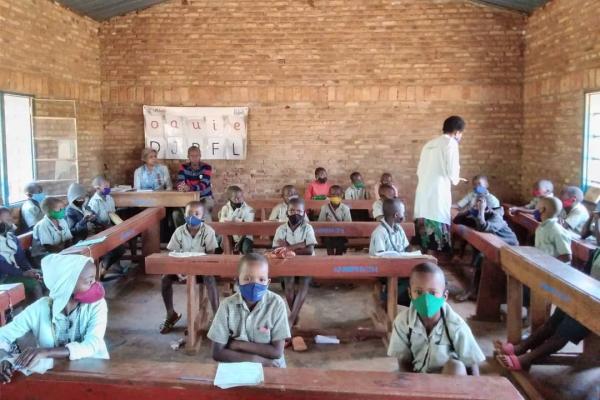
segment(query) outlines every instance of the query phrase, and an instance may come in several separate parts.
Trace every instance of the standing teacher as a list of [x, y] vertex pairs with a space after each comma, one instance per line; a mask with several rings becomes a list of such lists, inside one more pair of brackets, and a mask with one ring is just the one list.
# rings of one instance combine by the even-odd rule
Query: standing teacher
[[420, 159], [417, 170], [418, 182], [416, 193], [414, 213], [423, 250], [450, 252], [450, 238], [451, 208], [452, 204], [451, 195], [451, 184], [456, 185], [463, 179], [459, 177], [460, 172], [459, 153], [459, 146], [465, 126], [465, 122], [460, 116], [451, 116], [444, 121], [442, 135], [426, 143], [421, 152]]

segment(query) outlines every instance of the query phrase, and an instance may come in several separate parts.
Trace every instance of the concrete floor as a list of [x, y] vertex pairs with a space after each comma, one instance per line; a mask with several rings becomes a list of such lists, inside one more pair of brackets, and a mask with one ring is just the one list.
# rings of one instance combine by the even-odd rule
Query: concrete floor
[[[199, 353], [193, 356], [186, 355], [183, 350], [173, 350], [169, 345], [183, 337], [185, 326], [185, 285], [175, 285], [175, 306], [184, 316], [171, 334], [163, 335], [158, 334], [158, 327], [164, 318], [164, 308], [160, 294], [160, 281], [158, 276], [149, 276], [142, 273], [124, 282], [110, 282], [106, 284], [109, 304], [109, 322], [107, 339], [112, 360], [131, 360], [138, 359], [190, 363], [195, 362], [212, 363], [208, 342], [204, 342]], [[311, 288], [308, 299], [302, 311], [299, 324], [302, 329], [332, 329], [366, 327], [373, 327], [370, 317], [373, 311], [372, 288], [370, 284], [358, 284], [354, 288], [325, 285], [319, 288]], [[339, 345], [318, 345], [308, 340], [309, 351], [297, 353], [290, 348], [286, 349], [285, 356], [289, 367], [304, 367], [324, 369], [386, 371], [397, 370], [396, 360], [386, 356], [386, 350], [381, 340], [374, 338], [365, 340], [344, 342]], [[555, 399], [600, 399], [595, 393], [600, 393], [600, 367], [576, 372], [572, 367], [534, 366], [531, 372], [546, 387]], [[492, 355], [493, 349], [492, 340], [506, 338], [505, 323], [482, 322], [469, 320], [476, 310], [473, 301], [458, 304], [449, 301], [453, 308], [467, 320], [487, 359], [481, 367], [482, 374], [497, 375], [502, 372]], [[446, 268], [451, 294], [461, 291], [463, 276], [452, 272], [463, 268]], [[581, 346], [568, 346], [564, 351], [581, 351]], [[279, 284], [273, 284], [272, 290], [279, 291]]]

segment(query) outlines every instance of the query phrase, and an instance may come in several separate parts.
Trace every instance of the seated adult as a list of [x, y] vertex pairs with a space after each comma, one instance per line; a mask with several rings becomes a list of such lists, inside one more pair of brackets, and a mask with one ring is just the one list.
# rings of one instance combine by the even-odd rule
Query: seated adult
[[158, 163], [156, 150], [149, 148], [142, 149], [141, 158], [144, 164], [136, 169], [134, 173], [134, 188], [137, 190], [172, 190], [173, 188], [169, 171], [167, 166]]

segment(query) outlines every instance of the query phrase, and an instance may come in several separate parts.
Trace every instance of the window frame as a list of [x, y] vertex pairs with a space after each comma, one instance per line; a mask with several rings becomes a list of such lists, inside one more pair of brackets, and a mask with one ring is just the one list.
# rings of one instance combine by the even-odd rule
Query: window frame
[[31, 94], [0, 90], [0, 175], [2, 179], [0, 190], [2, 198], [2, 205], [6, 207], [17, 207], [25, 201], [19, 201], [12, 203], [9, 202], [9, 198], [10, 194], [8, 184], [8, 167], [6, 163], [5, 151], [6, 147], [6, 132], [4, 98], [5, 95], [19, 96], [29, 98], [30, 106], [30, 117], [31, 135], [32, 151], [31, 155], [32, 169], [32, 174], [35, 180], [37, 176], [36, 162], [34, 129], [33, 110], [33, 103], [35, 99], [35, 96]]

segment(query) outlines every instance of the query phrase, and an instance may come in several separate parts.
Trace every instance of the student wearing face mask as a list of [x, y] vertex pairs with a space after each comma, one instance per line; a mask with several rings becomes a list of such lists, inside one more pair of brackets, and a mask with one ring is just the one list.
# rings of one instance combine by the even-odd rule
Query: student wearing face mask
[[[328, 195], [329, 202], [321, 207], [320, 214], [317, 221], [326, 222], [352, 222], [351, 212], [349, 207], [342, 203], [342, 196], [343, 192], [341, 187], [337, 185], [330, 186], [330, 189]], [[344, 237], [325, 237], [324, 240], [328, 255], [343, 255], [346, 251], [347, 239]]]
[[3, 219], [4, 215], [4, 210], [9, 211], [5, 208], [0, 208], [0, 284], [22, 283], [24, 286], [27, 300], [31, 302], [36, 300], [43, 296], [42, 286], [40, 282], [41, 276], [38, 271], [34, 270], [21, 247], [17, 237], [14, 232], [14, 227], [11, 219]]
[[[104, 339], [107, 321], [107, 305], [104, 299], [104, 290], [101, 284], [95, 281], [96, 270], [93, 259], [79, 255], [64, 255], [54, 254], [45, 258], [42, 263], [44, 282], [49, 290], [49, 296], [40, 299], [29, 306], [5, 326], [0, 328], [0, 380], [4, 383], [9, 383], [15, 370], [30, 370], [34, 368], [51, 367], [51, 359], [62, 359], [77, 360], [87, 358], [109, 359], [109, 355]], [[11, 353], [15, 341], [30, 332], [36, 340], [36, 346], [23, 349], [20, 353]]]
[[25, 200], [21, 206], [21, 232], [28, 232], [32, 230], [34, 225], [44, 217], [44, 214], [41, 208], [41, 203], [45, 197], [42, 186], [36, 182], [31, 182], [26, 185], [24, 189], [27, 200]]
[[[69, 204], [66, 209], [66, 219], [73, 238], [73, 243], [76, 243], [87, 238], [91, 230], [95, 227], [101, 229], [105, 227], [104, 224], [97, 224], [98, 219], [96, 214], [89, 206], [89, 198], [85, 187], [77, 183], [72, 183], [69, 187], [67, 197]], [[118, 246], [100, 259], [100, 271], [104, 281], [121, 276], [122, 271], [111, 274], [103, 274], [109, 267], [118, 263], [120, 259], [124, 254], [126, 250], [124, 246]]]
[[325, 168], [321, 167], [315, 168], [315, 180], [309, 183], [309, 184], [306, 188], [304, 198], [306, 200], [326, 200], [331, 185], [328, 182], [327, 172]]
[[269, 217], [269, 221], [287, 222], [288, 219], [287, 212], [289, 201], [294, 198], [298, 198], [299, 197], [298, 193], [296, 189], [293, 185], [285, 185], [281, 191], [281, 196], [283, 201], [275, 206], [272, 210]]
[[559, 221], [564, 228], [570, 233], [573, 239], [580, 239], [582, 235], [585, 226], [590, 217], [590, 215], [587, 209], [582, 203], [584, 195], [581, 189], [575, 186], [567, 186], [561, 192], [560, 197], [563, 207], [563, 209], [559, 215]]
[[[314, 255], [314, 247], [317, 243], [313, 228], [305, 219], [304, 200], [297, 198], [290, 200], [288, 208], [288, 223], [282, 225], [277, 228], [273, 241], [273, 249], [279, 249], [284, 248], [285, 252], [293, 252], [297, 255]], [[291, 327], [296, 324], [302, 306], [306, 298], [311, 281], [311, 277], [292, 277], [282, 278], [286, 300], [290, 309], [289, 323]]]
[[42, 202], [41, 207], [45, 214], [44, 218], [34, 226], [33, 231], [31, 254], [35, 266], [41, 265], [41, 259], [51, 253], [57, 253], [71, 245], [73, 238], [66, 220], [64, 202], [58, 198], [52, 197], [47, 197]]
[[[185, 219], [186, 223], [175, 230], [166, 248], [173, 252], [195, 252], [200, 253], [213, 254], [218, 246], [214, 229], [204, 223], [205, 208], [202, 202], [198, 201], [192, 201], [185, 206]], [[161, 325], [159, 329], [161, 334], [169, 333], [175, 325], [180, 319], [182, 315], [175, 311], [173, 303], [173, 283], [186, 283], [186, 277], [178, 275], [164, 275], [161, 280], [161, 292], [166, 311], [165, 321]], [[214, 276], [205, 276], [203, 277], [197, 277], [197, 283], [201, 284], [204, 283], [213, 312], [216, 313], [219, 303], [219, 295], [216, 280]]]
[[[253, 222], [255, 218], [255, 212], [244, 200], [244, 195], [242, 189], [237, 186], [229, 186], [227, 189], [227, 195], [228, 201], [221, 209], [218, 214], [219, 222]], [[253, 236], [243, 236], [233, 235], [234, 245], [234, 251], [237, 253], [246, 254], [252, 252], [253, 246]]]
[[285, 340], [291, 337], [290, 328], [288, 323], [286, 306], [282, 298], [268, 289], [270, 281], [268, 260], [263, 256], [256, 253], [251, 253], [241, 257], [238, 268], [238, 275], [239, 292], [223, 300], [214, 318], [207, 336], [212, 342], [212, 356], [215, 361], [222, 362], [260, 362], [263, 366], [285, 368], [286, 365], [284, 355]]
[[444, 273], [435, 263], [427, 262], [414, 267], [410, 276], [410, 285], [408, 290], [411, 301], [410, 307], [400, 311], [394, 322], [388, 350], [388, 356], [397, 357], [400, 370], [405, 372], [438, 373], [453, 375], [479, 375], [479, 363], [484, 361], [485, 357], [478, 345], [468, 325], [446, 302], [448, 295]]
[[543, 198], [554, 197], [553, 191], [554, 189], [553, 183], [549, 180], [545, 179], [541, 179], [536, 182], [533, 186], [532, 191], [532, 197], [531, 201], [527, 204], [523, 206], [519, 207], [511, 207], [509, 210], [509, 214], [521, 213], [528, 214], [533, 214], [539, 201]]
[[489, 185], [487, 176], [483, 175], [475, 175], [472, 180], [473, 190], [471, 191], [456, 203], [456, 208], [462, 211], [470, 209], [474, 204], [477, 197], [484, 194], [487, 198], [487, 204], [489, 208], [493, 210], [500, 209], [501, 205], [500, 202], [496, 196], [489, 192]]
[[103, 229], [106, 229], [113, 225], [112, 220], [112, 215], [116, 214], [116, 209], [114, 199], [110, 196], [111, 190], [110, 183], [104, 176], [97, 176], [92, 181], [92, 185], [96, 193], [91, 198], [88, 203], [90, 210], [94, 212], [96, 216], [94, 223]]
[[5, 229], [7, 229], [7, 232], [15, 233], [16, 235], [17, 227], [14, 223], [11, 213], [9, 208], [4, 207], [0, 207], [0, 223], [4, 223], [6, 224]]

